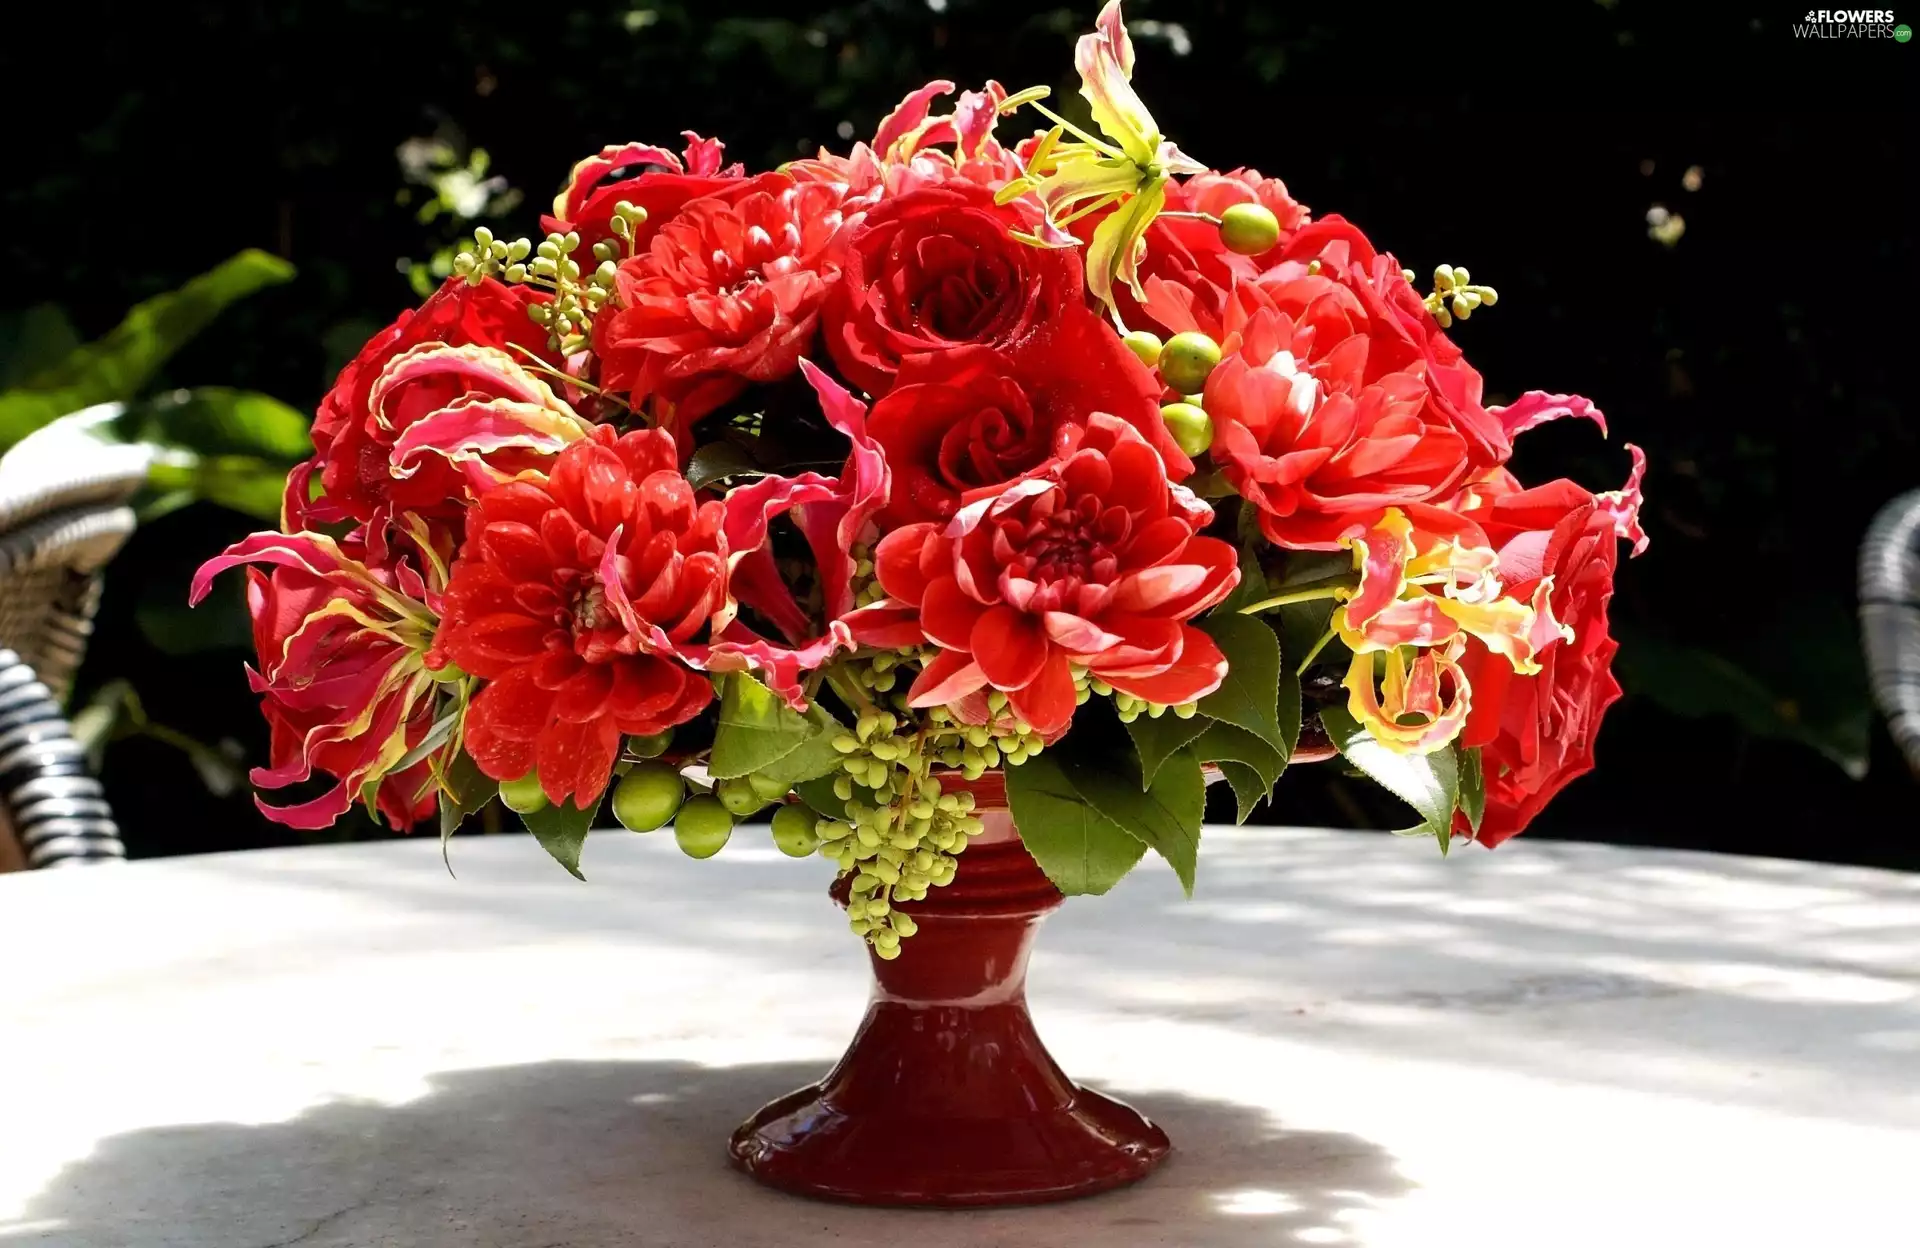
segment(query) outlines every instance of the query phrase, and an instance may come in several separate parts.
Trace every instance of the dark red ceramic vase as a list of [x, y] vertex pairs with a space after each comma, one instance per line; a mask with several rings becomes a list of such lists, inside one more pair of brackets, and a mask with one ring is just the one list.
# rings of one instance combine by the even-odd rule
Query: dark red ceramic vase
[[766, 1105], [734, 1133], [729, 1148], [734, 1164], [763, 1183], [797, 1194], [867, 1204], [959, 1207], [1039, 1203], [1092, 1194], [1136, 1181], [1152, 1171], [1171, 1147], [1163, 1131], [1125, 1104], [1072, 1083], [1052, 1059], [1034, 1030], [1025, 999], [1026, 968], [1038, 925], [1063, 899], [1031, 858], [1014, 829], [1000, 776], [990, 775], [968, 786], [987, 829], [968, 845], [952, 883], [903, 908], [919, 926], [896, 960], [871, 959], [876, 982], [869, 1009], [848, 1051], [823, 1080]]

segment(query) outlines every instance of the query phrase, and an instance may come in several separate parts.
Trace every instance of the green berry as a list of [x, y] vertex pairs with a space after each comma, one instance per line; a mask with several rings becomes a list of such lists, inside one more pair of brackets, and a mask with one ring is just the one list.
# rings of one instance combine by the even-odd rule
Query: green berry
[[790, 786], [784, 783], [756, 773], [748, 777], [748, 782], [754, 793], [767, 802], [779, 801], [787, 795]]
[[1163, 349], [1163, 344], [1158, 336], [1148, 331], [1136, 330], [1123, 334], [1123, 343], [1149, 368], [1156, 366]]
[[664, 825], [680, 810], [685, 796], [685, 783], [677, 770], [668, 764], [649, 762], [636, 765], [615, 786], [612, 805], [616, 819], [627, 829], [637, 832], [651, 831]]
[[728, 842], [735, 818], [719, 800], [703, 794], [689, 799], [680, 808], [674, 823], [675, 839], [681, 850], [693, 858], [702, 859], [713, 857]]
[[1190, 331], [1177, 334], [1167, 342], [1159, 358], [1158, 366], [1162, 377], [1168, 386], [1182, 394], [1195, 394], [1202, 390], [1208, 377], [1221, 358], [1220, 346], [1205, 334]]
[[772, 837], [775, 844], [783, 853], [791, 857], [804, 858], [814, 853], [821, 840], [815, 829], [817, 817], [802, 804], [789, 804], [778, 807], [772, 818]]
[[1220, 235], [1228, 249], [1242, 255], [1260, 255], [1273, 248], [1279, 242], [1280, 226], [1277, 217], [1268, 209], [1256, 203], [1241, 203], [1229, 207], [1221, 216]]
[[1207, 412], [1194, 404], [1179, 402], [1163, 406], [1161, 415], [1175, 442], [1183, 453], [1191, 457], [1199, 456], [1210, 447], [1214, 434], [1213, 422]]
[[766, 799], [761, 798], [745, 778], [729, 778], [720, 780], [715, 785], [715, 795], [723, 806], [735, 816], [744, 817], [750, 816], [767, 804]]
[[646, 759], [657, 758], [672, 744], [674, 730], [670, 728], [660, 733], [644, 736], [635, 736], [627, 738], [626, 745], [627, 752], [636, 757]]
[[517, 780], [502, 782], [499, 787], [501, 801], [508, 809], [521, 814], [532, 814], [544, 808], [550, 803], [542, 790], [537, 772], [530, 772], [525, 776]]

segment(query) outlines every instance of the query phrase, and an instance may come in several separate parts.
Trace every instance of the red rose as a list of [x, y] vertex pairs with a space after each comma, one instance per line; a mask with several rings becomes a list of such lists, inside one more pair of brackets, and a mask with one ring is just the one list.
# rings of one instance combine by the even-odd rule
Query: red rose
[[430, 664], [453, 664], [488, 681], [470, 704], [465, 746], [483, 773], [497, 780], [519, 779], [537, 766], [543, 791], [556, 804], [571, 796], [583, 810], [599, 800], [614, 766], [623, 734], [650, 735], [690, 719], [712, 699], [711, 683], [680, 659], [677, 648], [729, 613], [721, 503], [699, 503], [677, 468], [676, 450], [665, 432], [650, 429], [619, 436], [605, 425], [559, 454], [546, 481], [525, 477], [486, 492], [468, 513], [466, 541], [453, 567]]
[[950, 518], [970, 492], [1001, 486], [1052, 457], [1062, 428], [1087, 425], [1097, 412], [1120, 417], [1157, 448], [1177, 481], [1192, 465], [1172, 444], [1158, 410], [1159, 383], [1096, 314], [1074, 305], [1009, 357], [983, 347], [959, 347], [937, 354], [908, 357], [892, 390], [874, 406], [868, 422], [873, 438], [883, 446], [894, 477], [892, 496], [883, 518], [891, 524]]
[[793, 373], [817, 326], [820, 307], [838, 275], [828, 258], [828, 245], [841, 225], [840, 189], [826, 184], [799, 184], [782, 174], [755, 179], [755, 189], [745, 195], [694, 199], [654, 234], [646, 250], [619, 263], [615, 307], [595, 319], [594, 348], [601, 361], [603, 385], [672, 405], [663, 422], [688, 446], [691, 423], [741, 392], [751, 382], [772, 381]]
[[1080, 262], [1070, 250], [1037, 247], [1011, 238], [1008, 230], [1021, 224], [1014, 209], [995, 207], [991, 190], [963, 180], [922, 187], [878, 204], [848, 236], [843, 278], [826, 311], [827, 348], [847, 379], [876, 397], [888, 391], [904, 357], [974, 344], [1004, 352], [1016, 350], [1069, 303], [1083, 303]]
[[[612, 241], [635, 250], [645, 247], [653, 235], [689, 201], [706, 196], [749, 193], [758, 180], [747, 180], [738, 164], [721, 169], [723, 144], [687, 132], [686, 160], [663, 148], [642, 144], [613, 145], [575, 165], [567, 185], [555, 199], [553, 215], [542, 218], [542, 228], [549, 233], [575, 232], [581, 236], [580, 258], [585, 259], [597, 242]], [[618, 239], [610, 228], [615, 206], [625, 200], [647, 211], [629, 240]]]
[[[1598, 496], [1565, 479], [1530, 490], [1509, 491], [1510, 479], [1502, 477], [1465, 513], [1482, 526], [1499, 552], [1498, 572], [1509, 596], [1529, 600], [1544, 577], [1553, 577], [1549, 598], [1554, 619], [1573, 629], [1573, 640], [1552, 643], [1537, 655], [1542, 671], [1532, 676], [1517, 675], [1508, 661], [1471, 641], [1462, 662], [1472, 689], [1472, 707], [1459, 743], [1481, 747], [1487, 807], [1476, 839], [1491, 847], [1520, 832], [1567, 783], [1592, 769], [1594, 745], [1603, 715], [1622, 692], [1609, 667], [1618, 645], [1608, 634], [1608, 606], [1613, 590], [1618, 538], [1638, 528], [1631, 510], [1618, 507], [1619, 495]], [[1464, 815], [1458, 815], [1456, 832], [1472, 834]]]
[[[452, 277], [418, 309], [406, 313], [366, 344], [322, 400], [311, 431], [325, 499], [310, 513], [315, 521], [369, 520], [384, 503], [437, 519], [457, 518], [466, 498], [461, 472], [449, 459], [433, 459], [403, 481], [394, 478], [391, 461], [395, 442], [412, 424], [474, 393], [491, 398], [495, 389], [466, 371], [434, 371], [390, 390], [376, 414], [371, 396], [391, 363], [410, 350], [428, 344], [484, 347], [506, 352], [510, 362], [523, 358], [522, 349], [552, 364], [545, 331], [531, 321], [526, 310], [537, 298], [529, 288], [506, 286], [489, 278], [478, 285]], [[307, 514], [303, 496], [292, 509], [297, 519]], [[312, 470], [296, 475], [303, 488]]]
[[1110, 416], [1096, 416], [1087, 426], [1062, 429], [1057, 459], [965, 505], [948, 523], [915, 523], [891, 532], [876, 547], [876, 576], [889, 598], [850, 617], [855, 638], [897, 647], [902, 612], [916, 612], [919, 633], [940, 650], [908, 692], [913, 707], [955, 704], [990, 687], [1007, 693], [1014, 713], [1045, 737], [1066, 728], [1077, 704], [1072, 668], [1078, 665], [1119, 691], [1156, 703], [1180, 704], [1217, 689], [1227, 662], [1209, 636], [1185, 622], [1223, 599], [1238, 581], [1237, 555], [1228, 543], [1197, 533], [1213, 517], [1210, 509], [1186, 491], [1169, 485], [1160, 458], [1132, 428]]

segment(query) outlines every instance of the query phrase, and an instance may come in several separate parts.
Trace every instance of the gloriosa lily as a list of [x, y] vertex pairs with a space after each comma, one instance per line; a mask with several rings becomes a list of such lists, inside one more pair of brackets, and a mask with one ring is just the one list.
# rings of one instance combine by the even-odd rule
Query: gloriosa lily
[[1074, 59], [1094, 121], [1104, 138], [1089, 133], [1040, 104], [1048, 89], [1035, 87], [1006, 98], [1002, 112], [1029, 104], [1055, 124], [1026, 155], [1025, 175], [1008, 183], [998, 194], [1002, 204], [1032, 192], [1043, 203], [1047, 218], [1035, 233], [1015, 236], [1039, 246], [1075, 246], [1078, 242], [1064, 227], [1081, 218], [1112, 208], [1091, 236], [1085, 266], [1089, 290], [1117, 313], [1112, 291], [1117, 280], [1144, 302], [1137, 269], [1147, 230], [1164, 205], [1169, 177], [1206, 172], [1164, 137], [1130, 82], [1135, 55], [1121, 16], [1120, 0], [1109, 0], [1097, 19], [1095, 31], [1079, 39]]
[[289, 827], [327, 827], [357, 799], [402, 827], [432, 808], [431, 793], [447, 785], [446, 764], [458, 754], [468, 687], [463, 679], [448, 680], [426, 669], [423, 660], [437, 624], [436, 607], [447, 582], [447, 565], [423, 520], [408, 515], [399, 532], [410, 548], [405, 557], [389, 549], [384, 525], [371, 525], [344, 546], [324, 533], [255, 533], [203, 565], [194, 579], [191, 601], [200, 602], [217, 573], [238, 565], [264, 565], [250, 574], [249, 589], [261, 666], [250, 678], [274, 731], [273, 766], [252, 773], [255, 785], [271, 789], [307, 780], [316, 769], [335, 776], [340, 784], [321, 796], [293, 807], [260, 808]]
[[[1402, 509], [1389, 509], [1377, 524], [1345, 542], [1353, 551], [1360, 582], [1332, 616], [1333, 628], [1355, 656], [1346, 681], [1351, 711], [1382, 743], [1402, 752], [1425, 753], [1443, 747], [1458, 734], [1467, 713], [1470, 691], [1457, 662], [1470, 636], [1509, 662], [1516, 673], [1529, 676], [1541, 670], [1538, 653], [1559, 640], [1571, 640], [1572, 632], [1554, 620], [1550, 605], [1553, 577], [1542, 577], [1528, 603], [1503, 594], [1496, 552], [1467, 524], [1459, 533], [1442, 535], [1419, 530]], [[1375, 692], [1375, 654], [1386, 653], [1383, 690]]]

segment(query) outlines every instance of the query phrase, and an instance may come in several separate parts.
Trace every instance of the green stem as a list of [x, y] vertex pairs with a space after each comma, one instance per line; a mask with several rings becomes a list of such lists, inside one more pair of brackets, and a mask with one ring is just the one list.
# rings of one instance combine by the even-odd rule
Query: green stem
[[1161, 219], [1188, 219], [1204, 221], [1218, 228], [1222, 223], [1220, 218], [1204, 212], [1186, 211], [1164, 211], [1156, 215]]
[[1329, 628], [1310, 649], [1296, 670], [1296, 674], [1304, 674], [1321, 652], [1336, 635], [1335, 630]]
[[846, 673], [842, 664], [837, 663], [824, 671], [827, 683], [844, 702], [858, 711], [875, 711], [879, 709], [855, 680]]
[[1270, 609], [1302, 602], [1334, 598], [1351, 591], [1355, 586], [1344, 580], [1335, 583], [1321, 582], [1289, 590], [1239, 609], [1240, 614], [1254, 614]]

